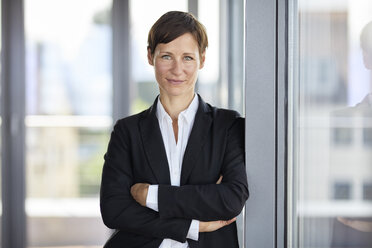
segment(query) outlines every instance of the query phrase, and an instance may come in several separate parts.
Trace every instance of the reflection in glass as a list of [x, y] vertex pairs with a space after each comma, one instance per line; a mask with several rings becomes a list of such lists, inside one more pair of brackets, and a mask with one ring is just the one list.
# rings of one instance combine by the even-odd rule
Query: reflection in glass
[[369, 128], [364, 128], [363, 131], [363, 140], [364, 146], [369, 147], [367, 146], [372, 146], [372, 128], [368, 127]]
[[350, 145], [352, 142], [352, 137], [353, 133], [352, 132], [353, 130], [349, 128], [345, 128], [335, 127], [337, 128], [333, 128], [333, 144], [336, 145]]
[[372, 182], [367, 182], [369, 183], [364, 183], [363, 186], [363, 200], [370, 201], [372, 201]]
[[112, 33], [110, 21], [112, 0], [49, 1], [45, 0], [25, 0], [26, 65], [26, 181], [27, 188], [26, 205], [28, 246], [33, 247], [101, 247], [109, 235], [109, 231], [103, 224], [100, 216], [98, 196], [103, 159], [112, 123], [112, 105], [111, 53]]
[[337, 182], [335, 183], [334, 184], [334, 188], [333, 199], [336, 200], [347, 200], [352, 198], [351, 193], [352, 193], [351, 190], [352, 190], [351, 183], [347, 182]]
[[372, 247], [372, 203], [371, 199], [372, 163], [371, 133], [372, 127], [372, 19], [372, 1], [311, 1], [299, 0], [297, 9], [292, 14], [299, 17], [294, 23], [299, 23], [294, 28], [297, 32], [293, 38], [299, 49], [293, 52], [298, 57], [293, 62], [296, 66], [289, 71], [289, 75], [297, 75], [289, 87], [294, 89], [290, 104], [293, 110], [290, 131], [293, 135], [292, 148], [289, 153], [292, 176], [289, 205], [291, 210], [289, 215], [292, 232], [288, 233], [290, 242], [296, 247], [325, 247], [339, 248], [337, 247], [360, 248]]

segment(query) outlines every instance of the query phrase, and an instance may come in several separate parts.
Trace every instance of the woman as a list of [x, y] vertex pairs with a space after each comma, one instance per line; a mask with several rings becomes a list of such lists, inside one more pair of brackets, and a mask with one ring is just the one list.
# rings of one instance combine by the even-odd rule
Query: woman
[[208, 41], [205, 29], [191, 14], [177, 11], [172, 11], [163, 15], [151, 28], [148, 38], [148, 63], [153, 66], [160, 93], [150, 108], [138, 114], [119, 120], [116, 124], [112, 133], [105, 159], [102, 176], [101, 193], [101, 212], [104, 223], [110, 228], [117, 230], [104, 247], [172, 247], [176, 248], [187, 247], [225, 247], [232, 248], [238, 246], [235, 218], [241, 211], [248, 196], [248, 191], [244, 160], [244, 121], [235, 111], [218, 109], [204, 102], [201, 97], [194, 92], [199, 69], [203, 68]]

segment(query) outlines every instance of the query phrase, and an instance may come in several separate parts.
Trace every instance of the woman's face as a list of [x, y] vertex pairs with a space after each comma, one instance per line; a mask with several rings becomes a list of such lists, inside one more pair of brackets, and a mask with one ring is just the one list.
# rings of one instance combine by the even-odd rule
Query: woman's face
[[170, 42], [166, 44], [162, 43], [158, 44], [155, 49], [153, 57], [148, 49], [148, 58], [149, 64], [154, 66], [156, 79], [159, 85], [160, 94], [168, 97], [181, 96], [192, 96], [194, 93], [195, 84], [198, 76], [198, 72], [204, 65], [205, 54], [199, 55], [198, 43], [190, 33], [186, 33]]

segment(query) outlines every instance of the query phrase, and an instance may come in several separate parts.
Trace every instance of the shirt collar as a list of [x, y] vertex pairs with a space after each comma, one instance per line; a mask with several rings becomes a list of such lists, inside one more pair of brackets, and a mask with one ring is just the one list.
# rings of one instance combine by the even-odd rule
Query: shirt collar
[[[193, 119], [194, 119], [198, 108], [199, 102], [199, 100], [197, 94], [194, 94], [194, 97], [188, 108], [187, 108], [179, 114], [179, 118], [181, 116], [185, 118], [185, 120], [189, 123], [191, 123]], [[167, 112], [165, 110], [160, 100], [160, 96], [158, 99], [156, 115], [159, 120], [164, 120], [162, 119], [167, 118], [171, 119]]]
[[194, 93], [194, 97], [192, 101], [188, 107], [188, 108], [181, 112], [180, 115], [184, 117], [188, 124], [192, 123], [194, 119], [198, 108], [199, 102], [198, 96], [195, 94]]

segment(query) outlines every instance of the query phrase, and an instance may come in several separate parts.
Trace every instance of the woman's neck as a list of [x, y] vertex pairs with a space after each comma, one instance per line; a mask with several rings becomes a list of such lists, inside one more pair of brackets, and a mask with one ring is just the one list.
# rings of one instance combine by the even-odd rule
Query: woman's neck
[[165, 110], [169, 115], [172, 119], [174, 121], [178, 119], [178, 115], [189, 106], [193, 99], [196, 93], [192, 93], [192, 94], [184, 96], [170, 97], [164, 94], [160, 94], [160, 100]]

